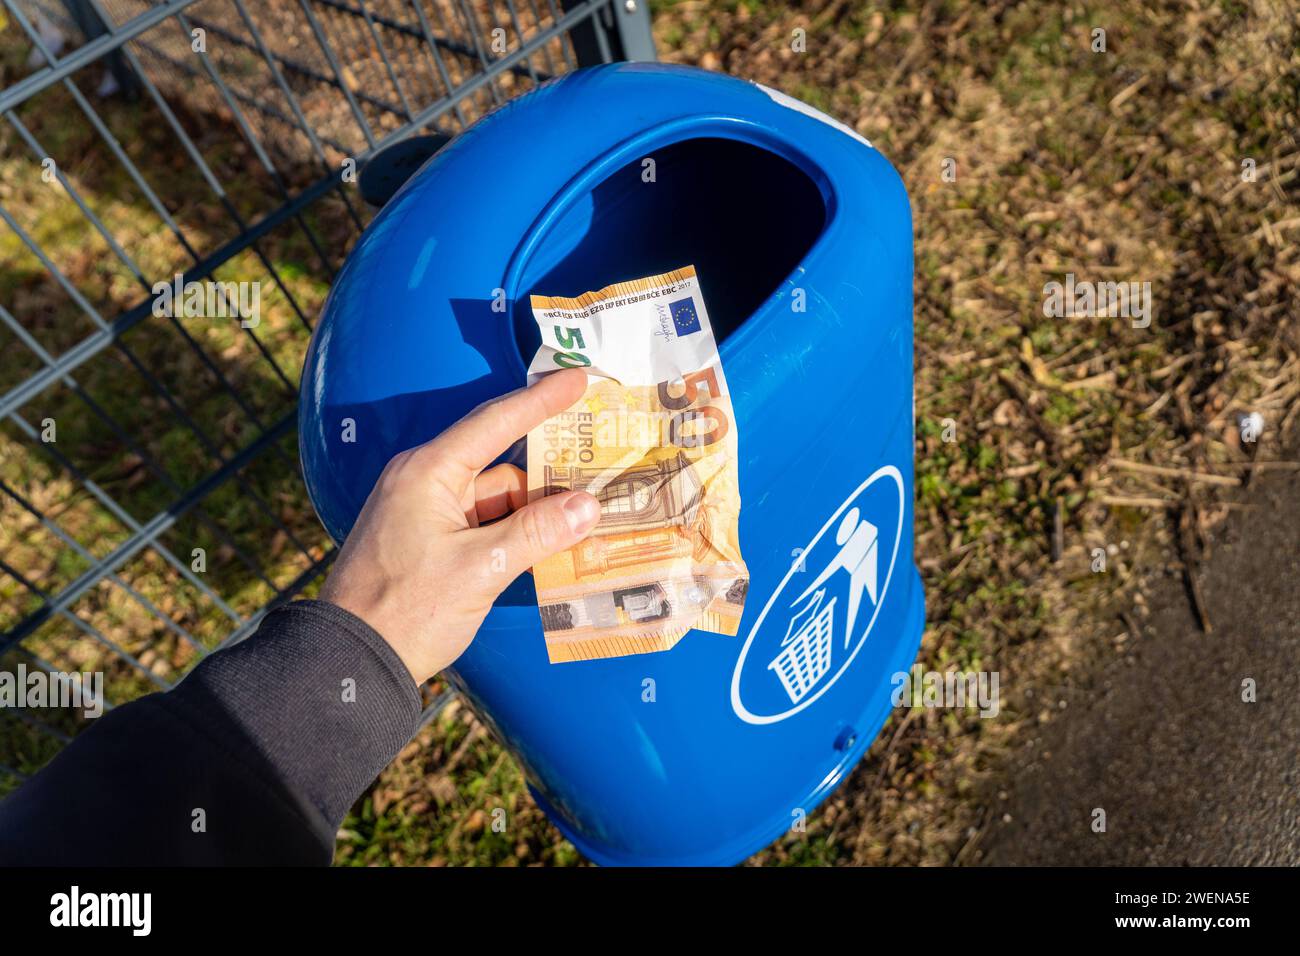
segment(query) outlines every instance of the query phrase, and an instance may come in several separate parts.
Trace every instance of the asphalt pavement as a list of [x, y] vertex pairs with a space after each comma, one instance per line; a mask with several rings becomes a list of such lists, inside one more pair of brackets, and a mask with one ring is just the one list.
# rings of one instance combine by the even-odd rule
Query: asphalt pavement
[[[1210, 535], [1210, 549], [1200, 577], [1212, 633], [1201, 632], [1180, 578], [1166, 576], [1149, 590], [1150, 613], [1130, 651], [1109, 659], [1087, 682], [1053, 697], [1054, 718], [1034, 732], [1011, 778], [989, 802], [990, 819], [975, 858], [988, 865], [1300, 865], [1300, 471], [1259, 472], [1249, 490], [1239, 490], [1234, 497], [1252, 507], [1235, 511]], [[1243, 701], [1243, 681], [1254, 680], [1256, 702]], [[1105, 810], [1105, 832], [1095, 831], [1096, 809]]]

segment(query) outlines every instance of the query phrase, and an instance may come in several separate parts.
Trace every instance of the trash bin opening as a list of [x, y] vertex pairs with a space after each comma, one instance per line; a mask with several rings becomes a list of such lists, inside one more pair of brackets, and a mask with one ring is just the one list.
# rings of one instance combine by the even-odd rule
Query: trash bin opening
[[521, 358], [526, 368], [541, 341], [529, 305], [529, 293], [575, 296], [617, 282], [656, 274], [694, 263], [719, 344], [743, 325], [803, 260], [826, 227], [827, 203], [817, 183], [794, 163], [758, 145], [723, 137], [697, 137], [657, 148], [634, 159], [574, 198], [534, 247], [520, 273], [513, 317]]

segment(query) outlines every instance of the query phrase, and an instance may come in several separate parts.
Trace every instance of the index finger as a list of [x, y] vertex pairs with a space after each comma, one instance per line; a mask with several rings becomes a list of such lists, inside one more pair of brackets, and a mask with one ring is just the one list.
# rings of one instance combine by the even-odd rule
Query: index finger
[[570, 407], [582, 397], [586, 387], [586, 373], [580, 369], [568, 369], [549, 374], [531, 386], [519, 389], [479, 406], [436, 438], [417, 449], [414, 455], [429, 466], [452, 470], [445, 476], [460, 488], [505, 451], [518, 439], [547, 419]]

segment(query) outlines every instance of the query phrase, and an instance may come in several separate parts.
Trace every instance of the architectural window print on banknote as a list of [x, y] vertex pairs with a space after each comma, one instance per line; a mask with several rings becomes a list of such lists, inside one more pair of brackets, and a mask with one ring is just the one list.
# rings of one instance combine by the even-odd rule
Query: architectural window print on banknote
[[729, 393], [694, 266], [621, 283], [575, 297], [531, 296], [531, 304], [543, 342], [529, 369], [529, 381], [560, 368], [581, 367], [588, 371], [588, 388], [580, 401], [528, 435], [528, 481], [531, 498], [571, 489], [589, 491], [601, 501], [602, 517], [589, 539], [533, 568], [549, 659], [554, 663], [668, 650], [691, 629], [736, 635], [749, 579], [739, 548], [738, 436]]

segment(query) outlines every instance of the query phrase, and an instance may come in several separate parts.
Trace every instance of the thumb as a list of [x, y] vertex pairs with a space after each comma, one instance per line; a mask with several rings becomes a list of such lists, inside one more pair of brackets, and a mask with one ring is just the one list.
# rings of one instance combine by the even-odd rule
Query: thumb
[[538, 499], [487, 528], [494, 536], [493, 546], [500, 549], [511, 580], [519, 574], [552, 555], [567, 549], [584, 539], [597, 524], [601, 514], [598, 500], [587, 492], [571, 491]]

